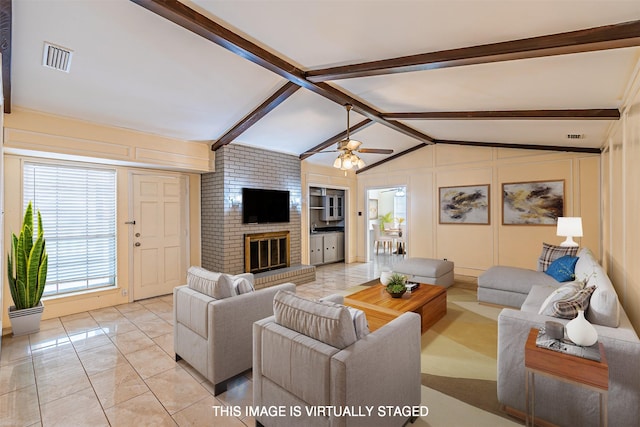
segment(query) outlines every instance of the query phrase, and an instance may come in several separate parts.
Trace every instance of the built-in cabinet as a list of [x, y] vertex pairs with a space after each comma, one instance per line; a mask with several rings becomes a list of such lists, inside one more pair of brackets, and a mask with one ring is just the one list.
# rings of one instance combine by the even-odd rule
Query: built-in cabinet
[[341, 195], [324, 195], [323, 198], [323, 207], [321, 217], [322, 221], [339, 221], [344, 219], [343, 209], [344, 204], [343, 199], [345, 198]]
[[324, 232], [322, 233], [312, 234], [310, 237], [310, 264], [315, 265], [344, 261], [344, 232]]

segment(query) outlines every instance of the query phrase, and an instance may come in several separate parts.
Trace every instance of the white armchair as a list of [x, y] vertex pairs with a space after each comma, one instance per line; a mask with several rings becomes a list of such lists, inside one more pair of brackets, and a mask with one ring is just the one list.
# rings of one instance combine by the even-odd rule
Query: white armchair
[[[236, 281], [243, 278], [253, 284], [253, 275], [228, 276], [191, 267], [187, 280], [193, 284], [174, 288], [174, 348], [176, 361], [183, 359], [187, 362], [214, 385], [214, 395], [225, 392], [227, 380], [251, 368], [252, 360], [252, 324], [256, 321], [272, 315], [274, 295], [280, 290], [295, 291], [295, 284], [288, 283], [221, 299], [217, 299], [208, 294], [225, 294], [232, 291], [213, 290], [218, 286], [221, 276], [223, 282]], [[206, 286], [201, 286], [206, 281]]]
[[[405, 313], [381, 328], [359, 339], [351, 315], [346, 307], [336, 304], [306, 300], [283, 291], [274, 298], [274, 316], [255, 322], [253, 332], [254, 345], [253, 356], [253, 407], [277, 407], [300, 408], [300, 414], [272, 417], [262, 414], [256, 417], [256, 426], [279, 427], [285, 426], [382, 427], [402, 426], [408, 421], [414, 422], [416, 417], [394, 414], [380, 414], [377, 408], [392, 407], [419, 407], [421, 394], [420, 353], [421, 344], [420, 317], [414, 313]], [[330, 406], [340, 408], [352, 407], [359, 408], [371, 407], [376, 408], [369, 417], [308, 414], [307, 409]]]

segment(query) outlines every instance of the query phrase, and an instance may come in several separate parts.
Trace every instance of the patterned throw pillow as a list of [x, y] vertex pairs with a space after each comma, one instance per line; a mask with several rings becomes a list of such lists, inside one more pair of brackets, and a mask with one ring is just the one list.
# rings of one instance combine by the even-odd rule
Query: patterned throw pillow
[[576, 256], [579, 247], [569, 247], [552, 245], [547, 243], [543, 243], [542, 251], [538, 261], [538, 270], [543, 272], [547, 270], [551, 263], [557, 259], [565, 255]]
[[246, 293], [253, 292], [254, 288], [251, 282], [247, 278], [241, 277], [235, 277], [233, 283], [234, 295], [240, 295]]
[[589, 301], [595, 289], [595, 286], [590, 286], [580, 290], [576, 293], [563, 299], [556, 301], [548, 308], [552, 309], [552, 316], [560, 318], [571, 319], [575, 318], [580, 310], [586, 311], [589, 305]]
[[549, 275], [559, 282], [566, 282], [575, 279], [575, 267], [579, 257], [569, 256], [571, 255], [566, 255], [557, 259], [550, 264], [545, 273]]

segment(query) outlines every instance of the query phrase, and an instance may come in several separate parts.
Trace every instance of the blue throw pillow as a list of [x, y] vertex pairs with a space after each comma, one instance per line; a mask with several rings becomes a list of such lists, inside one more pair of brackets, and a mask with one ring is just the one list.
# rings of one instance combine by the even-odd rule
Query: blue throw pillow
[[572, 280], [575, 278], [575, 267], [579, 257], [569, 256], [571, 255], [566, 255], [557, 259], [550, 264], [545, 273], [549, 275], [559, 282], [564, 282]]

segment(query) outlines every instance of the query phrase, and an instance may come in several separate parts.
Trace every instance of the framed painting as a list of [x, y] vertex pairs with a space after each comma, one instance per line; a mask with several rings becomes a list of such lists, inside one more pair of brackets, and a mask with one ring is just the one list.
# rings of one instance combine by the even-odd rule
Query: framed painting
[[502, 183], [503, 204], [502, 221], [503, 225], [556, 225], [558, 217], [564, 216], [564, 180], [543, 181], [512, 183]]
[[439, 224], [479, 224], [486, 225], [490, 224], [490, 184], [482, 185], [447, 187], [439, 187]]
[[369, 218], [370, 220], [374, 220], [378, 219], [378, 200], [376, 199], [369, 199], [368, 204], [369, 214]]

